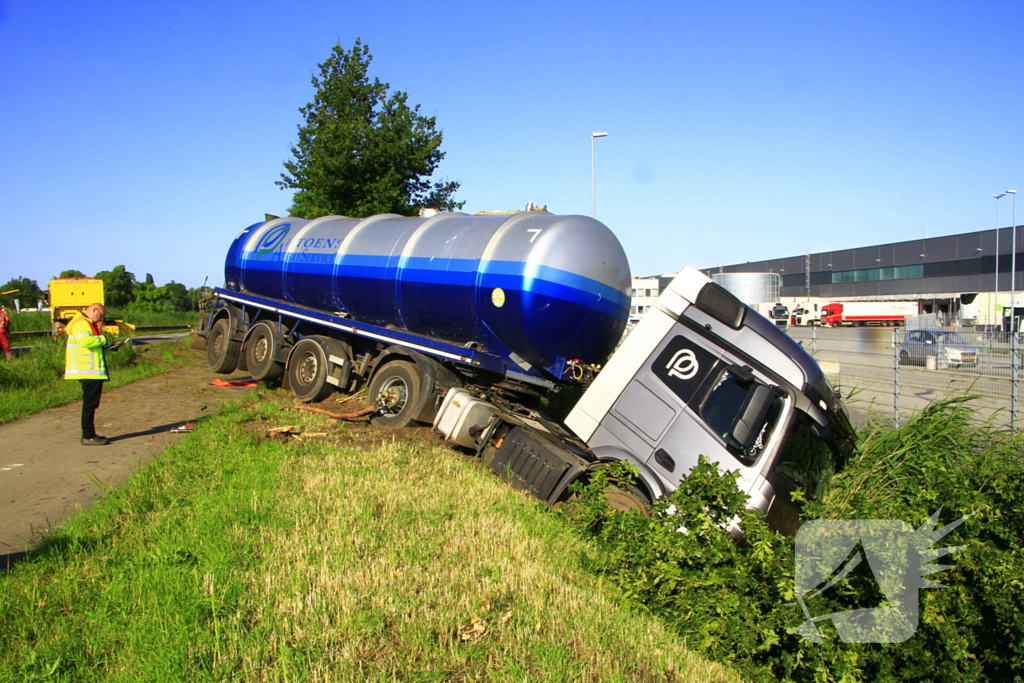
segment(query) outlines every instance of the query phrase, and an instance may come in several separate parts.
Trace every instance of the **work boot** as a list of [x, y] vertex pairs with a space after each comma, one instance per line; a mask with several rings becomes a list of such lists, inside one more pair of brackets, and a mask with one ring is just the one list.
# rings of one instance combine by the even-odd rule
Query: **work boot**
[[91, 438], [87, 439], [83, 437], [81, 440], [81, 444], [86, 446], [99, 445], [105, 445], [109, 444], [109, 439], [102, 436], [96, 435]]

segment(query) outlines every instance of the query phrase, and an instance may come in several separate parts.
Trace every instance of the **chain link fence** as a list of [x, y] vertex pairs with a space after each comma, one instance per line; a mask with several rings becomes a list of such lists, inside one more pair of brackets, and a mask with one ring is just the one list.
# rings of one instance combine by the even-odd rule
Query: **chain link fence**
[[882, 416], [898, 426], [933, 401], [955, 396], [969, 395], [978, 397], [971, 402], [980, 420], [991, 420], [997, 425], [1017, 427], [1021, 425], [1019, 384], [1024, 372], [1022, 357], [1024, 338], [1021, 333], [981, 332], [918, 326], [932, 321], [910, 321], [907, 327], [861, 327], [857, 328], [789, 327], [788, 332], [817, 360], [832, 383], [840, 392], [855, 421], [862, 422]]

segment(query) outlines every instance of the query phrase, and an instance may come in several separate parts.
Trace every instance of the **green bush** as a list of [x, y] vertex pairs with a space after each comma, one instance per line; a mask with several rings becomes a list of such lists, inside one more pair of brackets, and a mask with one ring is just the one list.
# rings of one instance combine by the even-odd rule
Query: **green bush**
[[[768, 529], [761, 513], [747, 510], [735, 477], [702, 458], [677, 491], [654, 502], [652, 517], [609, 511], [600, 492], [610, 482], [628, 487], [630, 474], [620, 467], [608, 468], [580, 493], [579, 501], [565, 515], [574, 527], [593, 540], [592, 569], [619, 584], [626, 595], [660, 617], [690, 643], [756, 681], [936, 681], [1017, 680], [1024, 667], [1024, 527], [1019, 511], [1024, 507], [1024, 470], [1021, 435], [971, 421], [967, 399], [955, 399], [931, 406], [899, 430], [876, 430], [866, 435], [858, 454], [819, 501], [808, 503], [805, 510], [808, 519], [895, 519], [917, 528], [941, 507], [940, 526], [973, 512], [977, 514], [937, 545], [965, 547], [951, 557], [952, 570], [932, 577], [947, 586], [940, 590], [921, 590], [919, 630], [907, 642], [887, 644], [846, 644], [833, 632], [817, 644], [796, 633], [805, 616], [794, 603], [795, 542]], [[871, 574], [855, 572], [833, 589], [815, 599], [815, 613], [822, 614], [878, 605], [880, 594]], [[739, 516], [745, 537], [735, 541], [724, 528], [732, 517]]]

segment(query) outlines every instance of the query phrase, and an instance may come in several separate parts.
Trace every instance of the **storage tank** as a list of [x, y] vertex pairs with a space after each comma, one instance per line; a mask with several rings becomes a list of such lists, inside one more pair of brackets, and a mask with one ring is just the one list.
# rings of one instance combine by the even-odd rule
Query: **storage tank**
[[776, 273], [717, 273], [711, 275], [713, 281], [720, 285], [738, 298], [747, 305], [754, 306], [759, 303], [773, 303], [778, 301], [781, 289], [780, 284], [780, 275]]
[[237, 236], [229, 250], [225, 267], [226, 289], [249, 292], [351, 317], [360, 322], [397, 328], [458, 344], [477, 344], [525, 369], [526, 364], [558, 374], [565, 359], [597, 364], [605, 362], [623, 333], [629, 310], [630, 269], [624, 251], [612, 232], [599, 221], [583, 216], [556, 216], [544, 211], [524, 211], [511, 215], [475, 216], [451, 212], [415, 218], [384, 214], [359, 220], [335, 215], [315, 219], [283, 218], [252, 225]]

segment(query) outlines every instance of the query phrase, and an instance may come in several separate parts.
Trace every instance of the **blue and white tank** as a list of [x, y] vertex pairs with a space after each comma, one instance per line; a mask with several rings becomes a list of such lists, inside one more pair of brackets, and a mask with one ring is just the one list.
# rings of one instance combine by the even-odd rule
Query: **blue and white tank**
[[343, 313], [360, 322], [394, 327], [446, 341], [467, 344], [473, 342], [508, 361], [510, 369], [534, 367], [556, 375], [567, 359], [593, 364], [604, 363], [622, 335], [629, 313], [631, 277], [627, 257], [613, 233], [599, 221], [583, 216], [556, 216], [544, 211], [525, 211], [510, 215], [469, 215], [452, 212], [417, 218], [385, 214], [359, 219], [331, 216], [314, 219], [284, 218], [251, 225], [234, 240], [226, 259], [226, 288], [278, 299], [333, 313]]

